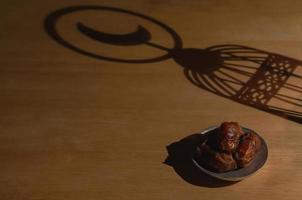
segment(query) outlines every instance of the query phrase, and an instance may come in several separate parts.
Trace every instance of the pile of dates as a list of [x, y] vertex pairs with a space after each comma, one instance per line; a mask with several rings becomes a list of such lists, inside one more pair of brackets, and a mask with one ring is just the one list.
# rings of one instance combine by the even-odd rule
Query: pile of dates
[[250, 165], [261, 145], [261, 141], [255, 133], [251, 132], [244, 132], [237, 122], [223, 122], [220, 127], [211, 132], [202, 143], [197, 146], [195, 157], [195, 160], [205, 168], [211, 171], [218, 172], [224, 172], [241, 168], [245, 167]]

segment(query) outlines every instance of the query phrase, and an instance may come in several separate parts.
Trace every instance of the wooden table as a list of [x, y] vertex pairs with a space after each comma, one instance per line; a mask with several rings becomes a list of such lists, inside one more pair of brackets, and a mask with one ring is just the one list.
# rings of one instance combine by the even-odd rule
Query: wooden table
[[[121, 40], [122, 45], [109, 44], [119, 42], [111, 38], [104, 42], [97, 41], [80, 32], [75, 23], [80, 22], [88, 27], [107, 33], [124, 35], [133, 32], [139, 23], [151, 33], [153, 43], [171, 49], [176, 42], [184, 48], [204, 49], [216, 45], [232, 44], [241, 45], [239, 49], [255, 48], [268, 55], [275, 55], [295, 60], [295, 75], [302, 72], [298, 59], [302, 60], [302, 18], [300, 1], [162, 1], [152, 0], [116, 1], [97, 0], [88, 1], [24, 1], [10, 0], [1, 3], [0, 60], [0, 127], [0, 200], [17, 200], [136, 199], [243, 199], [247, 200], [264, 199], [302, 199], [302, 159], [301, 96], [301, 77], [297, 76], [293, 87], [298, 91], [285, 93], [294, 103], [286, 104], [286, 109], [294, 111], [296, 121], [279, 113], [272, 114], [270, 110], [261, 110], [262, 106], [252, 105], [229, 94], [227, 89], [221, 92], [203, 86], [203, 82], [194, 79], [198, 74], [193, 76], [193, 84], [183, 71], [190, 68], [196, 57], [185, 57], [172, 59], [170, 50], [144, 44], [124, 45], [132, 39]], [[166, 146], [212, 125], [219, 124], [223, 121], [236, 121], [257, 131], [268, 142], [269, 156], [265, 165], [256, 174], [241, 182], [222, 187], [211, 180], [191, 180], [187, 172], [183, 174], [164, 162], [168, 155]], [[105, 8], [89, 9], [86, 5], [107, 6], [114, 9]], [[73, 11], [66, 8], [72, 6], [81, 6], [79, 10]], [[115, 58], [140, 60], [118, 62]], [[173, 40], [171, 34], [179, 35], [180, 41]], [[54, 16], [55, 10], [65, 11]], [[156, 63], [151, 57], [161, 57]], [[278, 108], [286, 103], [276, 102]], [[209, 73], [206, 68], [199, 73]], [[160, 56], [169, 52], [167, 57]], [[217, 59], [212, 59], [210, 66]]]

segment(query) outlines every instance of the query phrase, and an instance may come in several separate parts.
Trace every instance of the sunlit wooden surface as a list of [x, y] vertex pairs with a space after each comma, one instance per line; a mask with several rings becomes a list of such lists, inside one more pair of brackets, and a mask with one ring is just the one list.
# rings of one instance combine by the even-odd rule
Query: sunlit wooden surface
[[[300, 1], [169, 1], [150, 0], [118, 1], [69, 1], [65, 0], [43, 1], [32, 0], [22, 1], [13, 0], [1, 2], [0, 23], [0, 128], [0, 200], [53, 200], [166, 199], [243, 199], [247, 200], [264, 199], [302, 199], [302, 129], [300, 124], [211, 93], [192, 84], [186, 77], [181, 66], [171, 59], [158, 62], [137, 64], [112, 62], [85, 56], [65, 47], [52, 39], [43, 28], [43, 21], [51, 12], [64, 7], [88, 4], [121, 8], [149, 16], [173, 28], [181, 38], [185, 48], [206, 48], [214, 45], [231, 44], [242, 45], [302, 60], [302, 18]], [[224, 121], [237, 121], [262, 135], [269, 147], [269, 157], [264, 167], [251, 177], [241, 182], [224, 187], [212, 188], [194, 185], [186, 181], [176, 173], [172, 167], [163, 163], [167, 156], [166, 146], [212, 125], [218, 124]], [[139, 58], [157, 56], [163, 52], [149, 46], [121, 47], [103, 44], [83, 38], [76, 30], [71, 14], [57, 23], [60, 33], [74, 42], [96, 52], [110, 56]], [[98, 18], [94, 12], [76, 14], [76, 20], [82, 19], [92, 27], [113, 33], [126, 33], [134, 30], [138, 22], [133, 19], [117, 22], [124, 18], [106, 13]], [[154, 40], [168, 47], [173, 45], [168, 35], [153, 27]], [[296, 104], [289, 104], [286, 108], [301, 112], [301, 92], [285, 92], [296, 99]], [[301, 79], [296, 79], [294, 84], [301, 86]], [[301, 76], [302, 67], [298, 66], [296, 70]], [[284, 105], [276, 101], [276, 105]]]

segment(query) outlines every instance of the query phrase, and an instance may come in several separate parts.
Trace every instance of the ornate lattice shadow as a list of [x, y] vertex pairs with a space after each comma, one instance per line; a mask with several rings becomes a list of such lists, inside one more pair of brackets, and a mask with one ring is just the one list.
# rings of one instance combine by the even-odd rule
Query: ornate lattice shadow
[[[298, 97], [302, 95], [301, 76], [294, 72], [302, 66], [302, 62], [285, 56], [239, 45], [216, 45], [203, 50], [195, 49], [180, 50], [176, 54], [175, 60], [184, 67], [184, 74], [193, 84], [199, 87], [215, 94], [232, 100], [288, 119], [302, 124], [302, 99]], [[201, 59], [197, 59], [188, 61], [189, 54], [193, 52], [199, 54]]]

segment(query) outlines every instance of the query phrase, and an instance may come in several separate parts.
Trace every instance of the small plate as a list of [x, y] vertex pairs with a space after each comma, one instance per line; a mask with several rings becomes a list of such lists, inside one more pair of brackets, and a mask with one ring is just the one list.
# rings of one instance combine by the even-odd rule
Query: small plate
[[[261, 141], [261, 146], [259, 150], [256, 154], [255, 157], [250, 165], [246, 167], [238, 169], [225, 172], [218, 173], [210, 171], [204, 168], [193, 158], [192, 159], [194, 164], [203, 172], [213, 177], [221, 180], [232, 181], [239, 181], [244, 179], [248, 177], [254, 173], [262, 167], [265, 163], [267, 159], [268, 155], [268, 149], [266, 144], [263, 138], [253, 130], [243, 127], [242, 128], [245, 133], [250, 131], [254, 133], [259, 137], [262, 142]], [[201, 134], [205, 134], [210, 132], [218, 128], [220, 126], [212, 126], [202, 131]]]

